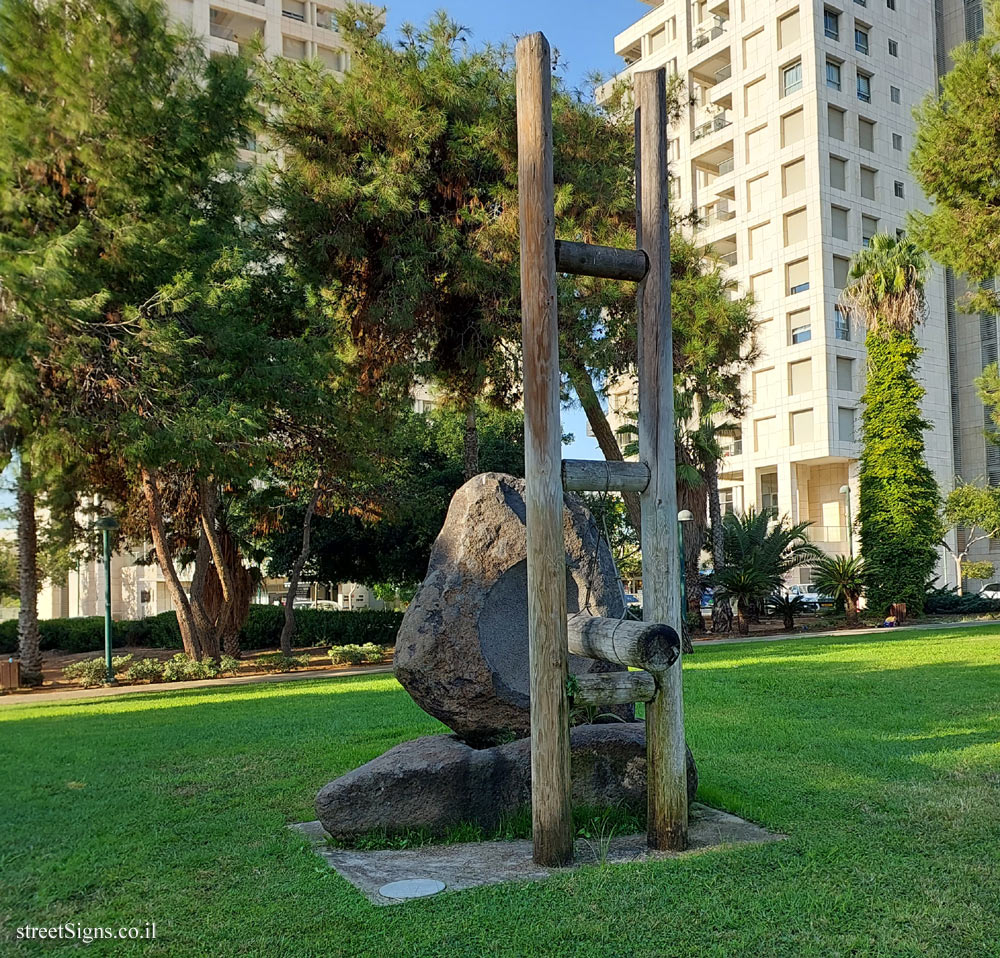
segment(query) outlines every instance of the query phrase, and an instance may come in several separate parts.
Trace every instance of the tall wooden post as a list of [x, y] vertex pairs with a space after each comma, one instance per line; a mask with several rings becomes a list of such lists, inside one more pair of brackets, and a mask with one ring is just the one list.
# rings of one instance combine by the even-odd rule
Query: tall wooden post
[[534, 861], [552, 867], [570, 862], [573, 851], [569, 734], [567, 608], [561, 465], [560, 383], [557, 320], [550, 48], [543, 34], [537, 33], [522, 37], [516, 45], [516, 77], [525, 433], [527, 568], [531, 737], [531, 765]]
[[[638, 293], [638, 438], [640, 458], [650, 467], [650, 482], [640, 497], [644, 620], [668, 624], [682, 635], [674, 427], [672, 335], [670, 304], [670, 270], [665, 69], [635, 74], [637, 149], [637, 240], [649, 259], [649, 269]], [[681, 658], [672, 667], [657, 675], [657, 694], [647, 707], [648, 842], [651, 848], [678, 850], [685, 848], [687, 837], [686, 753], [683, 720]]]

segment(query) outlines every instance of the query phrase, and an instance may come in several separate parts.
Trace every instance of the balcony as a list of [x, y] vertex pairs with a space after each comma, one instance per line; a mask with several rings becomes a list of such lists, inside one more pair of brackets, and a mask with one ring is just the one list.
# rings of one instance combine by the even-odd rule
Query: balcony
[[729, 221], [736, 217], [736, 213], [735, 206], [727, 199], [721, 199], [705, 205], [700, 208], [698, 212], [701, 219], [707, 224]]
[[717, 132], [731, 125], [732, 122], [728, 111], [724, 110], [707, 121], [702, 122], [695, 126], [693, 133], [693, 139], [698, 140]]
[[315, 21], [317, 27], [327, 29], [335, 32], [339, 32], [336, 20], [332, 10], [325, 8], [317, 7]]
[[738, 262], [737, 254], [735, 250], [729, 252], [720, 254], [716, 257], [720, 263], [730, 267], [735, 267]]
[[718, 15], [714, 17], [710, 26], [704, 27], [695, 35], [690, 45], [690, 52], [694, 52], [710, 43], [727, 32], [728, 24], [728, 19]]
[[282, 7], [282, 16], [291, 19], [304, 23], [306, 19], [305, 12], [306, 14], [305, 3], [298, 0], [283, 0]]
[[720, 176], [733, 172], [735, 165], [735, 160], [734, 156], [732, 156], [720, 162], [718, 166], [718, 172]]
[[721, 447], [723, 458], [731, 458], [739, 456], [743, 454], [743, 442], [741, 437], [727, 444], [723, 444]]

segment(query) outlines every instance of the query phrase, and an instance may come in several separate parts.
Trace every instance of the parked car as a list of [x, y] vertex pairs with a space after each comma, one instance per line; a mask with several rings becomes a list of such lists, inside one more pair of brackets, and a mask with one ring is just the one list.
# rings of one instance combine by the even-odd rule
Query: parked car
[[629, 593], [625, 593], [625, 602], [626, 606], [636, 606], [640, 605], [640, 600], [636, 595]]
[[1000, 583], [990, 583], [981, 589], [978, 594], [982, 598], [992, 600], [1000, 600]]
[[791, 596], [797, 595], [802, 597], [806, 611], [817, 612], [821, 609], [831, 609], [835, 607], [836, 601], [834, 597], [819, 593], [814, 584], [808, 583], [806, 584], [797, 584], [789, 586], [786, 591], [786, 595]]

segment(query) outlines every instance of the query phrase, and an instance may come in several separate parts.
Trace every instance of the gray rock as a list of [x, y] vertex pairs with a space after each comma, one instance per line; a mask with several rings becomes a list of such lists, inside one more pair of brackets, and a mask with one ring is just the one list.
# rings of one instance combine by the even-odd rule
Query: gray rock
[[[524, 481], [497, 472], [475, 476], [455, 493], [444, 524], [431, 553], [427, 575], [406, 612], [397, 637], [394, 660], [396, 677], [419, 705], [473, 745], [488, 745], [529, 732], [527, 605]], [[586, 610], [595, 615], [618, 618], [623, 614], [622, 598], [612, 556], [588, 510], [577, 496], [566, 495], [564, 515], [568, 613]], [[620, 670], [609, 663], [571, 656], [570, 669], [576, 673]]]
[[[403, 743], [327, 785], [318, 794], [315, 808], [324, 827], [332, 836], [348, 839], [383, 829], [391, 833], [423, 828], [438, 836], [459, 823], [474, 823], [489, 831], [498, 827], [502, 818], [530, 804], [530, 743], [527, 738], [486, 749], [474, 749], [452, 735], [434, 735]], [[576, 726], [571, 732], [573, 804], [603, 807], [621, 804], [643, 813], [646, 806], [645, 724], [636, 722]], [[691, 803], [697, 790], [697, 769], [688, 750], [688, 796]]]

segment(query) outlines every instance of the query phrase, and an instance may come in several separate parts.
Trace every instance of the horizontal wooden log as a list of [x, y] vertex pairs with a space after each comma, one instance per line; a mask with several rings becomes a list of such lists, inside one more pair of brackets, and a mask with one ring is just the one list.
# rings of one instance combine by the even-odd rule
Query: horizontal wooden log
[[622, 620], [577, 614], [568, 618], [568, 641], [570, 653], [641, 669], [657, 674], [666, 672], [680, 655], [680, 639], [676, 631], [667, 625], [627, 619]]
[[602, 492], [606, 491], [629, 492], [643, 492], [649, 483], [650, 469], [645, 463], [601, 460], [580, 460], [570, 459], [562, 461], [562, 478], [563, 488], [568, 491], [579, 491]]
[[571, 697], [575, 706], [609, 706], [651, 701], [656, 693], [655, 677], [646, 671], [632, 672], [591, 673], [572, 677], [570, 682], [575, 686]]
[[648, 258], [643, 250], [625, 249], [575, 242], [555, 240], [555, 248], [557, 271], [564, 273], [638, 282], [644, 278], [648, 270]]

